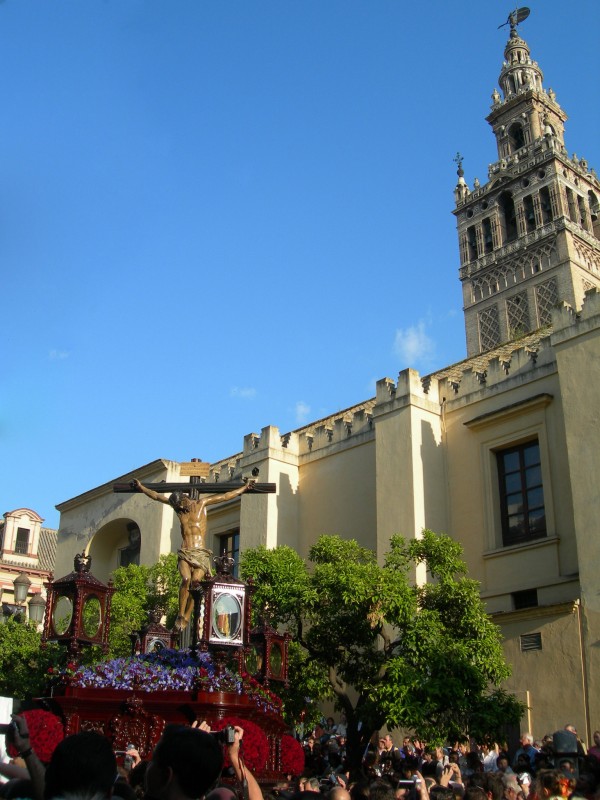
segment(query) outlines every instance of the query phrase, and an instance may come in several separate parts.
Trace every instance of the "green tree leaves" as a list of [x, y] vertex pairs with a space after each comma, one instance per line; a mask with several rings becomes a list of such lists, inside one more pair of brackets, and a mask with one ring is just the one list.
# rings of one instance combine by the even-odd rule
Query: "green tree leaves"
[[55, 644], [41, 650], [41, 636], [33, 623], [16, 621], [9, 618], [0, 628], [0, 695], [22, 699], [46, 695], [47, 676], [49, 668], [64, 660], [64, 651]]
[[130, 565], [116, 569], [113, 575], [113, 583], [116, 590], [112, 598], [111, 615], [111, 626], [109, 636], [110, 657], [114, 657], [131, 655], [130, 633], [139, 630], [148, 620], [148, 612], [155, 608], [160, 608], [166, 616], [167, 627], [172, 626], [178, 612], [178, 595], [180, 583], [180, 577], [177, 567], [177, 556], [174, 552], [160, 557], [158, 562], [150, 567], [143, 565]]
[[[373, 554], [355, 541], [323, 535], [310, 550], [308, 565], [289, 547], [245, 551], [242, 557], [242, 575], [254, 579], [254, 610], [290, 630], [304, 656], [295, 655], [290, 664], [290, 678], [297, 700], [290, 698], [285, 710], [298, 713], [300, 696], [320, 699], [332, 692], [347, 715], [350, 748], [360, 749], [376, 728], [405, 726], [434, 741], [478, 730], [494, 736], [504, 724], [518, 721], [524, 709], [511, 695], [493, 689], [510, 673], [502, 653], [500, 632], [487, 615], [479, 596], [479, 584], [467, 577], [461, 546], [449, 537], [425, 531], [420, 539], [407, 541], [395, 535], [382, 567]], [[429, 582], [419, 586], [410, 580], [418, 564], [425, 564]]]

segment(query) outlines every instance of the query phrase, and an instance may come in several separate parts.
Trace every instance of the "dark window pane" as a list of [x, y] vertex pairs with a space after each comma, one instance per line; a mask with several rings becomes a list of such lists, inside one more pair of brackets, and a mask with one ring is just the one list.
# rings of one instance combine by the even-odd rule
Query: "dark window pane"
[[525, 466], [528, 466], [541, 463], [540, 462], [539, 444], [535, 443], [525, 447], [523, 453], [523, 457]]
[[535, 489], [527, 491], [527, 502], [529, 510], [537, 509], [541, 508], [543, 511], [544, 504], [543, 489], [544, 488], [540, 487]]
[[504, 545], [523, 543], [546, 535], [546, 526], [539, 446], [538, 442], [528, 442], [497, 454], [503, 537]]
[[509, 475], [505, 476], [505, 491], [508, 493], [513, 493], [518, 492], [522, 489], [521, 478], [521, 474], [519, 473]]
[[502, 454], [504, 466], [504, 471], [507, 472], [518, 470], [520, 466], [519, 461], [519, 452], [511, 452], [509, 453]]
[[541, 486], [542, 482], [541, 466], [534, 466], [526, 469], [525, 474], [525, 478], [527, 487]]
[[20, 554], [28, 554], [29, 550], [29, 537], [30, 533], [29, 529], [22, 528], [18, 528], [17, 533], [15, 544], [15, 553]]

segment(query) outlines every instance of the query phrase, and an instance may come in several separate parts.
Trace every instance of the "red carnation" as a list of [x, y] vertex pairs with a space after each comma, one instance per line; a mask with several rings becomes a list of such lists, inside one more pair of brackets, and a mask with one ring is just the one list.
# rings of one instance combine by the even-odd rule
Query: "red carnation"
[[[26, 720], [29, 733], [31, 746], [40, 760], [45, 763], [49, 762], [55, 748], [64, 737], [63, 724], [57, 716], [47, 711], [39, 709], [34, 709], [22, 712], [21, 716]], [[7, 748], [9, 755], [13, 758], [18, 755], [18, 751], [14, 744], [8, 743]]]
[[[244, 760], [251, 771], [255, 772], [259, 772], [263, 770], [266, 764], [269, 752], [269, 746], [267, 736], [259, 726], [250, 720], [233, 717], [227, 717], [220, 722], [217, 731], [229, 725], [243, 728], [244, 733], [241, 746]], [[225, 763], [227, 767], [230, 764], [228, 756], [226, 753]]]
[[286, 734], [281, 737], [281, 767], [283, 772], [288, 775], [297, 776], [303, 774], [305, 763], [305, 756], [303, 748], [299, 741], [290, 735]]

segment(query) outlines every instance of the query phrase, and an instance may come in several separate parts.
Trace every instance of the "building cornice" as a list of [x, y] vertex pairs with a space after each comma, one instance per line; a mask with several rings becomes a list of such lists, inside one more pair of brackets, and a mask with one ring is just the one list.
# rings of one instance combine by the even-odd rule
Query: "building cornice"
[[500, 420], [504, 421], [520, 415], [525, 411], [531, 411], [546, 408], [553, 400], [553, 395], [548, 393], [541, 393], [531, 397], [508, 405], [501, 408], [478, 416], [464, 422], [463, 424], [468, 428], [472, 430], [479, 430], [490, 425], [496, 424]]
[[574, 613], [579, 605], [580, 600], [574, 600], [563, 603], [544, 606], [538, 606], [512, 611], [500, 611], [489, 614], [493, 621], [497, 623], [514, 622], [534, 620], [541, 618], [564, 615]]

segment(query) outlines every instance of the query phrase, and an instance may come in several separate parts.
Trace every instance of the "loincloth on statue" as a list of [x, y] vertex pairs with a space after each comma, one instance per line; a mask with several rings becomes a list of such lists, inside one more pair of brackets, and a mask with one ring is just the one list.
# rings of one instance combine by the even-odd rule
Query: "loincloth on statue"
[[203, 569], [207, 577], [212, 576], [211, 561], [213, 554], [210, 550], [203, 548], [182, 548], [177, 551], [178, 558], [186, 562], [193, 569]]

